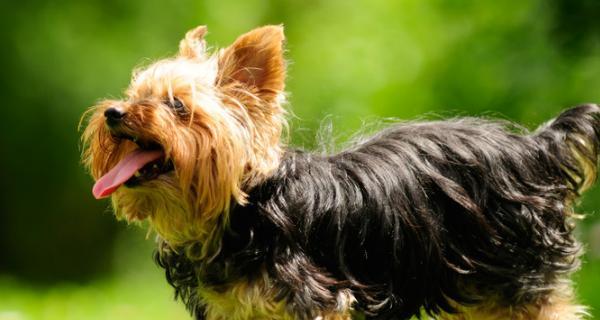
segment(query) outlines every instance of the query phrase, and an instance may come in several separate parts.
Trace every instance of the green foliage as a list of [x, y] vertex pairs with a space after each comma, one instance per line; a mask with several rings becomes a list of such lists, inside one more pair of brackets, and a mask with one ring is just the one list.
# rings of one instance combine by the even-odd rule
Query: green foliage
[[60, 285], [42, 289], [36, 289], [6, 280], [0, 282], [0, 320], [75, 320], [88, 319], [92, 320], [111, 319], [136, 320], [159, 319], [190, 319], [183, 305], [172, 300], [172, 291], [161, 275], [153, 271], [140, 276], [140, 279], [112, 279], [108, 281], [93, 281], [84, 286], [70, 285]]
[[[102, 97], [118, 97], [128, 82], [132, 68], [172, 54], [185, 31], [201, 23], [209, 26], [208, 42], [215, 48], [228, 45], [237, 35], [261, 24], [284, 23], [288, 40], [290, 109], [292, 114], [291, 143], [307, 147], [316, 147], [315, 132], [328, 115], [335, 135], [343, 141], [367, 123], [384, 118], [408, 119], [463, 115], [497, 116], [514, 120], [533, 128], [557, 114], [562, 108], [582, 102], [600, 102], [597, 77], [600, 72], [600, 6], [591, 0], [477, 1], [366, 0], [360, 1], [324, 0], [283, 0], [83, 1], [67, 0], [60, 3], [41, 1], [0, 2], [0, 38], [2, 42], [0, 69], [3, 121], [0, 127], [0, 238], [0, 272], [10, 277], [0, 281], [0, 319], [119, 319], [184, 318], [181, 307], [169, 304], [169, 292], [159, 272], [152, 267], [147, 246], [145, 256], [123, 254], [133, 241], [116, 237], [127, 231], [107, 213], [107, 203], [91, 199], [91, 181], [79, 164], [78, 120], [85, 109]], [[599, 309], [600, 300], [594, 292], [600, 285], [598, 260], [591, 255], [577, 279], [583, 300]], [[600, 209], [600, 188], [587, 193], [581, 210], [589, 214]], [[599, 220], [592, 214], [582, 225], [581, 237], [587, 242], [587, 230]], [[151, 268], [133, 279], [122, 274], [134, 269], [147, 264]]]

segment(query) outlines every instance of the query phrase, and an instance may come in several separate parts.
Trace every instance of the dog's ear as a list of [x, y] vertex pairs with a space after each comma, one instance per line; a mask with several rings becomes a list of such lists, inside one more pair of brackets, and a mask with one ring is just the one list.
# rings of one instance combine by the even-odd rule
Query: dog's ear
[[266, 26], [255, 29], [241, 36], [230, 46], [220, 52], [219, 59], [217, 86], [242, 85], [248, 90], [264, 101], [274, 101], [284, 88], [285, 76], [285, 63], [283, 55], [283, 47], [284, 37], [283, 26]]
[[207, 32], [207, 26], [199, 26], [187, 32], [184, 38], [180, 41], [179, 48], [179, 55], [183, 57], [190, 58], [200, 58], [204, 57], [206, 47], [206, 43], [204, 37]]

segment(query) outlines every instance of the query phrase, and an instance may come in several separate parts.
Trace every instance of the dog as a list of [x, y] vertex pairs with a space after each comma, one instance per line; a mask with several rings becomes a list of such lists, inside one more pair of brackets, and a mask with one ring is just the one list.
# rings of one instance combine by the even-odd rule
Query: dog
[[282, 136], [286, 136], [284, 35], [282, 26], [265, 26], [241, 35], [231, 46], [210, 53], [205, 44], [206, 27], [200, 26], [188, 32], [180, 43], [178, 54], [136, 71], [123, 99], [101, 101], [84, 115], [86, 127], [82, 135], [82, 161], [96, 181], [92, 192], [97, 199], [110, 197], [116, 216], [130, 222], [147, 220], [158, 237], [155, 257], [176, 293], [196, 319], [408, 319], [412, 317], [443, 319], [506, 319], [573, 320], [586, 318], [586, 308], [576, 303], [569, 275], [580, 265], [581, 245], [572, 234], [577, 216], [572, 208], [581, 194], [596, 180], [600, 139], [600, 108], [593, 103], [570, 108], [532, 133], [506, 121], [471, 118], [395, 123], [337, 153], [326, 154], [287, 147]]

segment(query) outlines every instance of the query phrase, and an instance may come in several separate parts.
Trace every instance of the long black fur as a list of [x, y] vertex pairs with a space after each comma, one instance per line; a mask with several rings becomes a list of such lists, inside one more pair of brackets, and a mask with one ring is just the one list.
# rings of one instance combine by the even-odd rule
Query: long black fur
[[214, 259], [193, 262], [162, 243], [156, 256], [159, 265], [166, 269], [167, 278], [198, 319], [203, 318], [203, 304], [194, 290], [201, 285], [225, 291], [228, 284], [241, 279], [252, 279], [266, 269], [293, 314], [302, 319], [314, 318], [320, 310], [335, 309], [337, 291], [350, 289], [357, 300], [354, 309], [372, 319], [407, 319], [423, 310], [431, 314], [443, 311], [453, 312], [452, 301], [464, 305], [493, 300], [501, 306], [519, 306], [534, 302], [550, 292], [578, 266], [581, 245], [572, 237], [572, 207], [586, 179], [595, 179], [600, 139], [600, 107], [590, 104], [571, 109], [535, 132], [528, 134], [507, 123], [468, 118], [443, 121], [397, 124], [340, 153], [328, 156], [289, 149], [274, 175], [249, 191], [249, 205], [236, 207], [230, 212], [229, 225], [222, 239], [222, 249]]

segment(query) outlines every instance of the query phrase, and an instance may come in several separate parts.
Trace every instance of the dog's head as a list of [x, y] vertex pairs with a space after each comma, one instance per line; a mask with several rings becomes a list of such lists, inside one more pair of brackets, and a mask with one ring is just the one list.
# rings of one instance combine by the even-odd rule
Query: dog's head
[[204, 38], [207, 29], [202, 26], [188, 32], [180, 43], [178, 52], [174, 57], [162, 60], [135, 72], [122, 100], [105, 100], [88, 110], [87, 125], [83, 133], [83, 161], [96, 181], [93, 192], [96, 198], [111, 197], [116, 214], [130, 221], [148, 218], [159, 235], [173, 245], [206, 239], [213, 231], [214, 221], [227, 212], [232, 202], [245, 203], [245, 190], [265, 177], [278, 165], [281, 153], [280, 136], [285, 125], [284, 112], [282, 108], [285, 73], [283, 54], [283, 29], [279, 26], [268, 26], [256, 29], [239, 37], [232, 45], [213, 54], [207, 53]]

